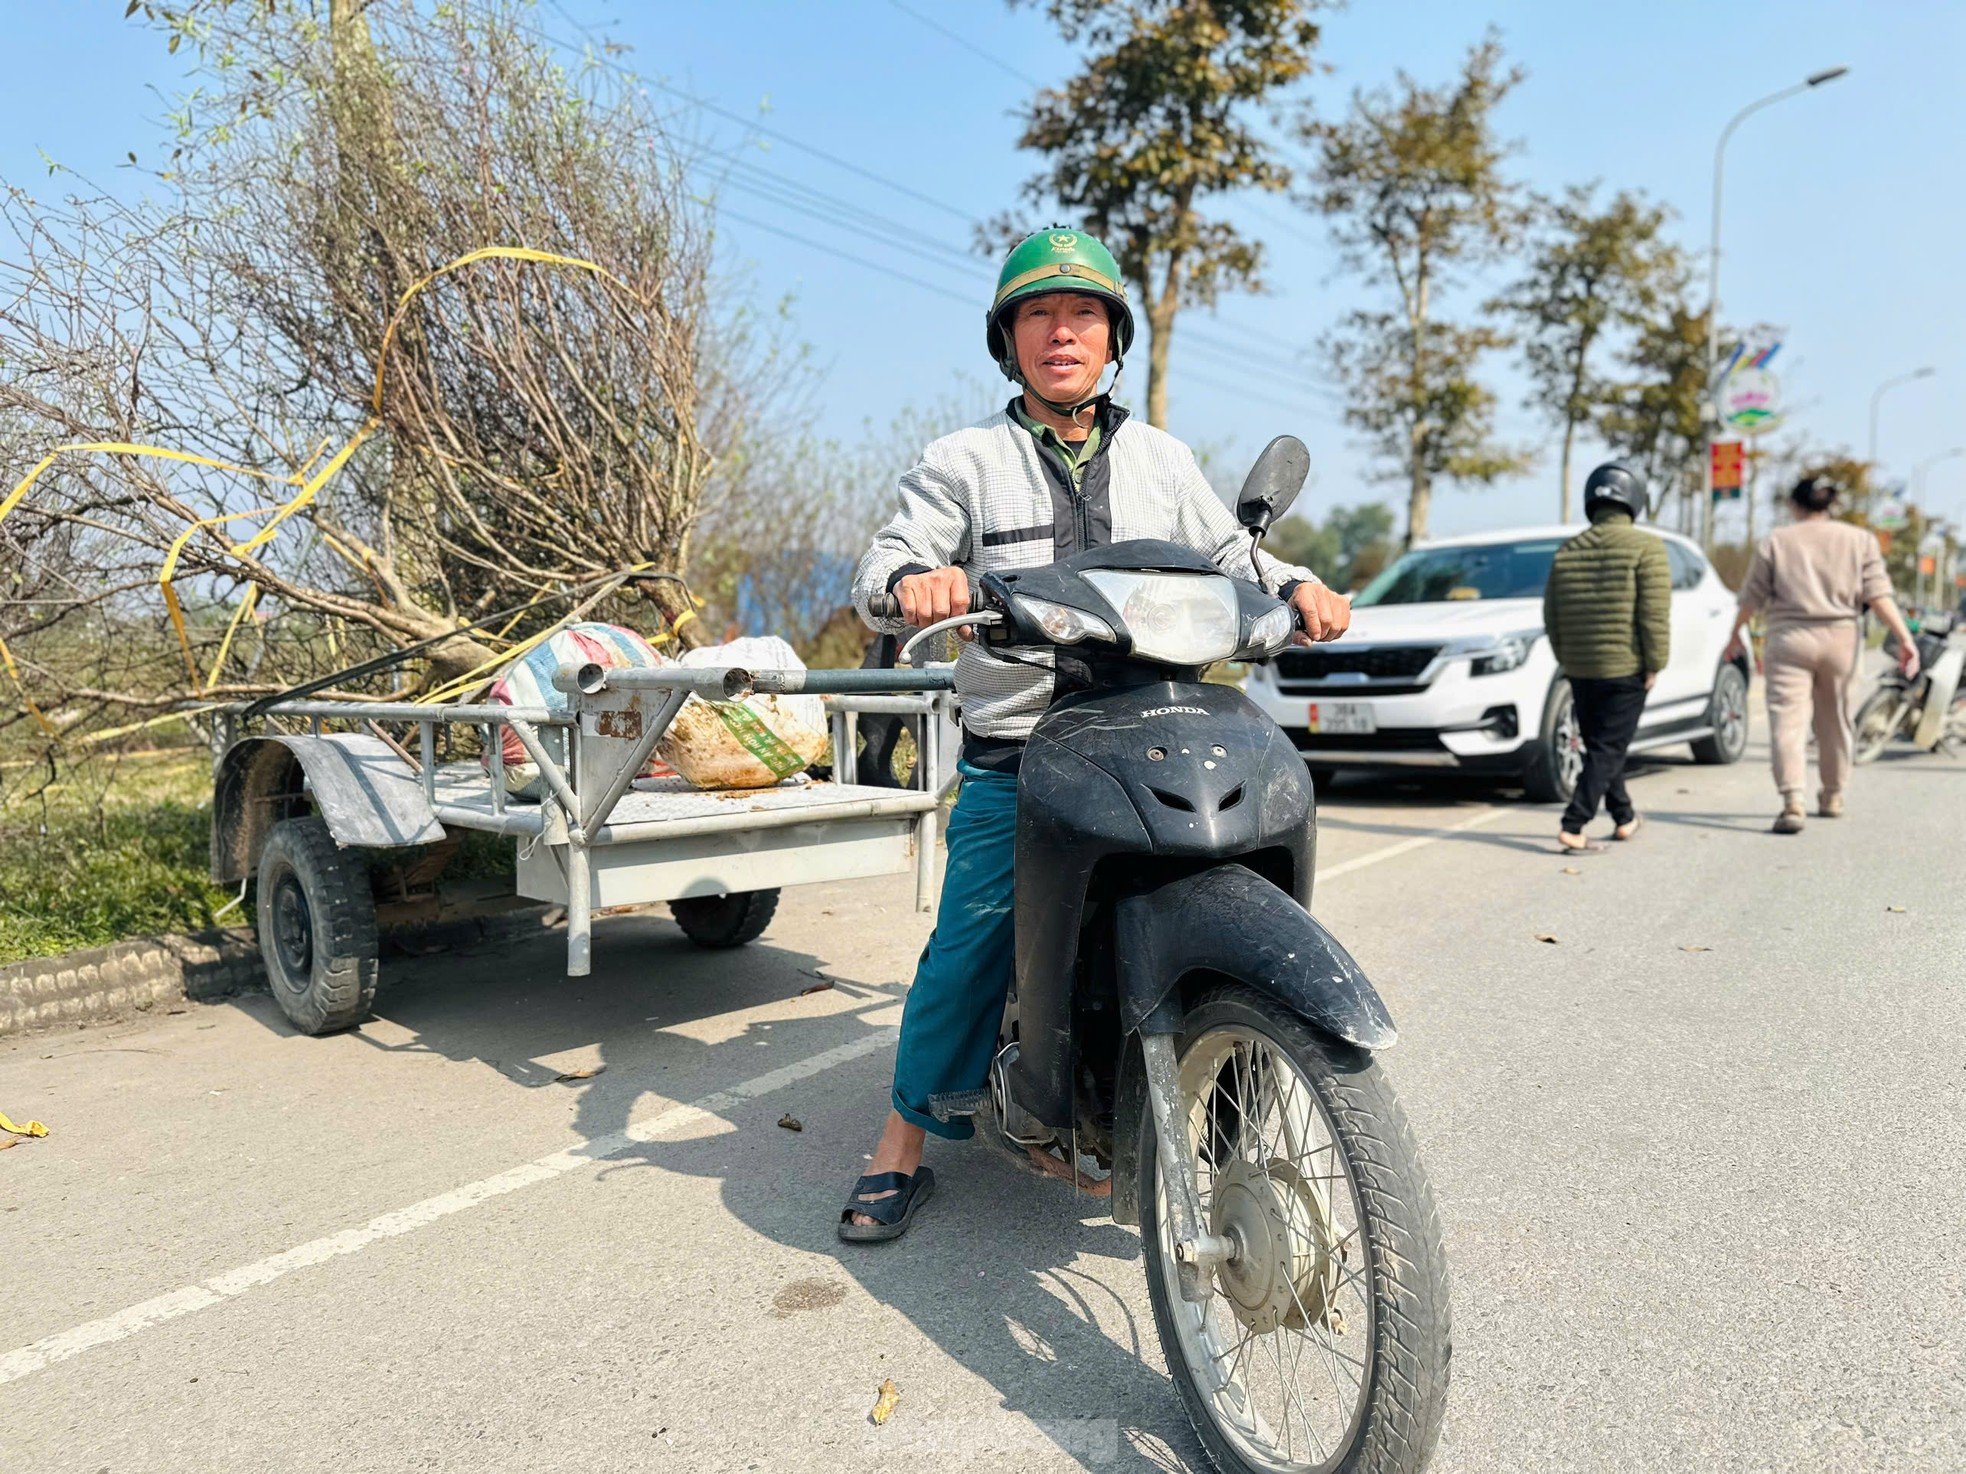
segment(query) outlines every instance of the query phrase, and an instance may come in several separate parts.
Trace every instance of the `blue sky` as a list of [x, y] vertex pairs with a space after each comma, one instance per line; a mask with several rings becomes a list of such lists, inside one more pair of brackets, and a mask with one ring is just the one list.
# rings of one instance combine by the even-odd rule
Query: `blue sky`
[[[1501, 111], [1503, 133], [1521, 141], [1518, 177], [1546, 192], [1581, 179], [1642, 190], [1675, 208], [1682, 242], [1705, 250], [1714, 139], [1736, 108], [1832, 63], [1851, 66], [1850, 76], [1760, 113], [1740, 129], [1728, 151], [1722, 294], [1726, 319], [1783, 324], [1787, 343], [1777, 362], [1796, 431], [1863, 453], [1871, 392], [1886, 378], [1928, 364], [1937, 376], [1890, 392], [1879, 443], [1889, 475], [1966, 441], [1966, 297], [1958, 283], [1966, 212], [1959, 160], [1966, 157], [1966, 7], [1937, 3], [1505, 4], [1360, 2], [1325, 18], [1324, 74], [1307, 91], [1325, 114], [1402, 68], [1429, 82], [1445, 78], [1490, 23], [1529, 76]], [[1014, 147], [1028, 78], [1058, 80], [1074, 65], [1037, 10], [969, 0], [543, 0], [539, 26], [572, 42], [599, 31], [631, 45], [634, 68], [907, 188], [892, 189], [708, 113], [692, 126], [716, 148], [741, 148], [752, 165], [893, 223], [858, 237], [728, 183], [723, 234], [730, 269], [764, 300], [790, 293], [797, 335], [817, 350], [810, 398], [826, 428], [843, 436], [907, 403], [939, 402], [965, 374], [995, 389], [980, 338], [991, 267], [952, 259], [925, 242], [967, 246], [966, 219], [1009, 208], [1034, 162]], [[1361, 288], [1338, 272], [1323, 223], [1268, 197], [1224, 202], [1222, 211], [1268, 244], [1272, 293], [1183, 317], [1171, 380], [1171, 429], [1239, 464], [1273, 434], [1291, 430], [1311, 444], [1316, 471], [1303, 509], [1401, 492], [1377, 485], [1311, 355], [1295, 355], [1360, 298]], [[5, 5], [11, 82], [0, 98], [0, 178], [46, 189], [42, 152], [114, 188], [126, 149], [154, 159], [164, 98], [178, 85], [178, 63], [113, 0], [13, 0]], [[1511, 484], [1438, 496], [1437, 532], [1550, 519], [1556, 505], [1554, 432], [1517, 404], [1522, 386], [1512, 363], [1492, 360], [1504, 437], [1545, 451], [1535, 471]], [[1966, 457], [1933, 466], [1926, 498], [1942, 513], [1966, 520]], [[857, 251], [941, 289], [938, 293], [841, 260], [821, 247]], [[1459, 295], [1468, 307], [1502, 279], [1491, 274]], [[1122, 396], [1138, 398], [1144, 376], [1129, 375]], [[806, 238], [795, 242], [735, 215]]]

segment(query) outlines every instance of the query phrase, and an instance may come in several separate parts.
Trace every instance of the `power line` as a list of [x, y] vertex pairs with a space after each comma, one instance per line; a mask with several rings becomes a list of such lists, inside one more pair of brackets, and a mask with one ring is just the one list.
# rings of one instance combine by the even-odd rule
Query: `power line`
[[1044, 84], [938, 21], [922, 13], [900, 0], [889, 0], [890, 4], [896, 9], [934, 30], [964, 49], [1012, 77], [1034, 88], [1042, 88]]
[[[737, 159], [734, 154], [712, 151], [714, 156], [738, 163], [750, 173], [776, 182], [771, 185], [734, 183], [759, 197], [844, 231], [859, 231], [869, 224], [905, 235], [949, 258], [971, 261], [969, 253], [807, 185]], [[970, 213], [680, 88], [643, 75], [602, 53], [588, 50], [595, 62], [638, 84], [653, 87], [725, 119], [948, 214], [974, 227], [982, 224]], [[884, 275], [907, 282], [951, 300], [974, 300], [914, 275], [817, 242], [795, 232], [719, 207], [731, 219]], [[1253, 352], [1249, 343], [1228, 342], [1191, 328], [1182, 335], [1189, 346], [1231, 361], [1224, 366], [1247, 367], [1254, 363], [1277, 375], [1304, 374], [1301, 363], [1276, 361], [1273, 354]], [[831, 216], [780, 191], [775, 197], [769, 190], [780, 185], [804, 194], [838, 212]], [[544, 40], [568, 50], [583, 50], [567, 40], [536, 28], [521, 28]], [[1268, 340], [1290, 355], [1300, 352], [1300, 347], [1272, 337]], [[1255, 330], [1236, 328], [1248, 338], [1270, 337]], [[591, 28], [565, 17], [577, 28], [591, 35]], [[1314, 392], [1329, 393], [1322, 384]], [[965, 41], [966, 49], [979, 50]]]
[[906, 281], [927, 291], [971, 307], [975, 306], [973, 297], [934, 284], [912, 275], [810, 239], [772, 224], [749, 217], [719, 205], [719, 215], [771, 233], [850, 263], [878, 270], [884, 275]]

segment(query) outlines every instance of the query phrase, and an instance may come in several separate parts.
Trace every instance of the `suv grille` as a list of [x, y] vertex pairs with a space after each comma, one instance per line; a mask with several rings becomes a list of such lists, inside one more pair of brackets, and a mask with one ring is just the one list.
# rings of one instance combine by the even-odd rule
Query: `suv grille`
[[1359, 675], [1375, 682], [1412, 683], [1435, 658], [1443, 647], [1434, 644], [1368, 647], [1301, 649], [1286, 650], [1276, 657], [1278, 680], [1294, 684], [1323, 682], [1338, 674]]

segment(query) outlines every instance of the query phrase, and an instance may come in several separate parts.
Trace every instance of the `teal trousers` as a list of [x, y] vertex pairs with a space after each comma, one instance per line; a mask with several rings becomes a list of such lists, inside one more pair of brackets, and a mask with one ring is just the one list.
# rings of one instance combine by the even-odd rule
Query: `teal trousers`
[[1014, 852], [1017, 787], [1016, 776], [977, 768], [965, 762], [958, 765], [964, 781], [947, 829], [947, 860], [936, 924], [921, 957], [904, 1006], [892, 1094], [893, 1109], [910, 1122], [951, 1140], [971, 1137], [974, 1127], [966, 1115], [939, 1121], [931, 1111], [936, 1096], [976, 1090], [984, 1086], [1014, 968]]

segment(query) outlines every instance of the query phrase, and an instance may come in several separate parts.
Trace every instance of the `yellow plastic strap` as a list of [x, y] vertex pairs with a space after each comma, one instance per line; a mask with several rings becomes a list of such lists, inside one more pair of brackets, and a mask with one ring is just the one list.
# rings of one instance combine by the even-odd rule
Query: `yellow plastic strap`
[[420, 278], [403, 293], [386, 326], [378, 356], [375, 388], [372, 399], [372, 413], [381, 415], [383, 396], [383, 377], [391, 342], [411, 299], [437, 278], [466, 266], [488, 259], [507, 259], [573, 267], [591, 272], [613, 283], [632, 296], [632, 290], [606, 269], [588, 260], [518, 246], [493, 246], [479, 249], [461, 256]]
[[268, 482], [298, 484], [298, 478], [282, 477], [266, 472], [164, 447], [126, 442], [77, 442], [57, 446], [41, 459], [12, 489], [0, 505], [0, 522], [5, 519], [44, 472], [63, 454], [77, 452], [152, 456], [240, 474]]
[[325, 483], [335, 475], [352, 455], [379, 426], [379, 421], [371, 420], [314, 475], [306, 480], [298, 494], [280, 508], [264, 528], [249, 540], [230, 549], [233, 556], [242, 557], [250, 554], [267, 542], [286, 519], [310, 503]]
[[485, 673], [519, 659], [561, 629], [561, 623], [556, 623], [515, 644], [486, 661], [430, 692], [416, 698], [416, 704], [433, 704], [450, 699], [454, 695], [476, 683]]
[[242, 601], [229, 622], [220, 646], [205, 683], [205, 690], [208, 694], [217, 685], [219, 676], [235, 635], [241, 623], [251, 612], [257, 601], [260, 591], [257, 583], [250, 583]]
[[685, 609], [670, 623], [670, 633], [678, 634], [683, 626], [690, 621], [698, 618], [696, 611], [692, 609]]
[[181, 604], [173, 586], [177, 563], [188, 543], [199, 531], [231, 521], [265, 515], [276, 510], [270, 506], [242, 512], [227, 513], [194, 522], [172, 542], [160, 571], [159, 580], [160, 590], [192, 682], [195, 687], [200, 679], [188, 637], [188, 631]]
[[3, 1113], [0, 1113], [0, 1129], [18, 1136], [31, 1137], [45, 1137], [48, 1133], [46, 1126], [39, 1121], [30, 1120], [18, 1125]]
[[29, 695], [13, 657], [4, 641], [0, 639], [0, 658], [17, 689], [26, 709], [45, 733], [50, 737], [59, 738], [60, 733], [38, 707]]
[[209, 711], [221, 709], [224, 704], [214, 702], [170, 711], [127, 725], [91, 733], [76, 740], [76, 745], [82, 747], [92, 746], [122, 736], [165, 724], [175, 720]]

